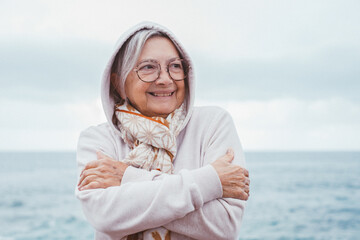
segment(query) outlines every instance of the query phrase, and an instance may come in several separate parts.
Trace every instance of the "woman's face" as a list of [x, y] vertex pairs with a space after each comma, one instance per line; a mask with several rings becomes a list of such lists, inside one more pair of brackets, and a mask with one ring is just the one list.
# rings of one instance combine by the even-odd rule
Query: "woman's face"
[[145, 60], [155, 60], [160, 63], [161, 67], [160, 77], [156, 81], [149, 83], [144, 82], [139, 79], [135, 71], [131, 71], [128, 76], [125, 83], [125, 92], [131, 104], [142, 114], [149, 117], [156, 116], [166, 117], [183, 103], [185, 96], [185, 80], [177, 81], [172, 80], [166, 71], [167, 64], [170, 59], [179, 58], [179, 55], [175, 46], [169, 39], [162, 37], [152, 37], [146, 41], [136, 65]]

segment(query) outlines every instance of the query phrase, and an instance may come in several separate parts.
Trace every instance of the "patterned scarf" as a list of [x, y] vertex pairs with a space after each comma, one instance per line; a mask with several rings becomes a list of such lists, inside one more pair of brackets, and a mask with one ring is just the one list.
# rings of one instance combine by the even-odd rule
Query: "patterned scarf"
[[[121, 137], [128, 145], [132, 149], [123, 161], [124, 162], [132, 166], [148, 170], [158, 170], [165, 173], [172, 174], [173, 172], [173, 160], [176, 155], [177, 148], [176, 139], [182, 127], [186, 114], [184, 103], [166, 118], [158, 117], [148, 117], [143, 115], [130, 105], [126, 103], [122, 105], [115, 105], [115, 113], [118, 120], [118, 127], [121, 133]], [[153, 239], [157, 240], [166, 239], [170, 239], [170, 232], [163, 228], [158, 228], [146, 231], [142, 234], [137, 234], [128, 236], [128, 239]]]

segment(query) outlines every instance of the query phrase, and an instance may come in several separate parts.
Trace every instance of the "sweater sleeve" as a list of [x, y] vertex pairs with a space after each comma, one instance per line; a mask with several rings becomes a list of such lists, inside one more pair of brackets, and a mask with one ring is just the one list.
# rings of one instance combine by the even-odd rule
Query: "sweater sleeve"
[[[110, 236], [111, 239], [117, 239], [131, 234], [158, 227], [184, 217], [189, 213], [201, 208], [206, 203], [217, 198], [221, 197], [222, 193], [219, 189], [210, 187], [219, 183], [218, 177], [211, 166], [206, 166], [201, 168], [192, 170], [183, 170], [175, 175], [161, 174], [157, 171], [146, 172], [146, 174], [141, 175], [143, 170], [139, 171], [133, 168], [128, 168], [132, 173], [125, 171], [126, 181], [119, 186], [102, 189], [97, 189], [78, 191], [76, 188], [75, 193], [82, 205], [83, 211], [90, 224], [98, 231]], [[96, 127], [85, 130], [81, 135], [78, 143], [77, 158], [79, 174], [88, 162], [96, 159], [96, 151], [101, 150], [106, 154], [116, 159], [117, 154], [114, 145], [114, 140], [109, 133]], [[207, 181], [204, 181], [197, 176], [207, 176]], [[142, 179], [135, 180], [134, 175], [141, 176]]]
[[[196, 239], [238, 239], [245, 205], [244, 201], [231, 198], [220, 198], [209, 202], [200, 208], [188, 214], [184, 217], [167, 224], [163, 226], [173, 232]], [[204, 165], [211, 163], [221, 156], [225, 154], [227, 149], [231, 147], [235, 153], [233, 163], [244, 167], [245, 165], [244, 156], [234, 123], [230, 115], [222, 109], [217, 116], [213, 116], [213, 120], [207, 136], [208, 141], [204, 157]]]

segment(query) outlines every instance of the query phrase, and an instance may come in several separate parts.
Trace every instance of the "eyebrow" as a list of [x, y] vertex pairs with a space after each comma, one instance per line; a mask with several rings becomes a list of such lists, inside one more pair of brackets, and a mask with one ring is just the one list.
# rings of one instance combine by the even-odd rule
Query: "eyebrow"
[[[137, 65], [141, 64], [141, 63], [149, 61], [151, 62], [155, 62], [159, 63], [159, 61], [155, 59], [149, 58], [148, 59], [144, 59], [137, 63]], [[171, 62], [172, 61], [176, 60], [177, 59], [182, 59], [179, 57], [175, 57], [168, 59], [166, 62], [167, 64]]]

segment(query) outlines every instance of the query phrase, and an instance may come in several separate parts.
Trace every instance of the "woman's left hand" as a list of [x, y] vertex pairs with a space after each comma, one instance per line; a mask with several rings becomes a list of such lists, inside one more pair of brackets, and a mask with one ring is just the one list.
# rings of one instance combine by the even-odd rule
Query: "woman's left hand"
[[85, 167], [80, 176], [80, 179], [78, 184], [78, 188], [80, 191], [89, 189], [106, 188], [113, 186], [120, 186], [123, 175], [128, 165], [120, 161], [116, 161], [99, 151], [97, 154], [97, 160], [88, 163]]

